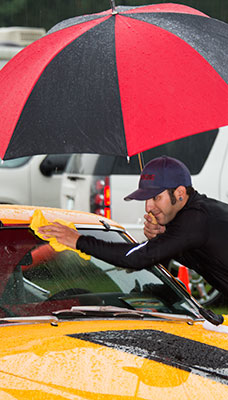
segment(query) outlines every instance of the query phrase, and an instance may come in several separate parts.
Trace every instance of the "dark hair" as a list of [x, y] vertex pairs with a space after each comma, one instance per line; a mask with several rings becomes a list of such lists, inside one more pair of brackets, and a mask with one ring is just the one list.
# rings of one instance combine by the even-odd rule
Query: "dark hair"
[[[173, 206], [176, 202], [177, 201], [175, 196], [174, 193], [176, 189], [177, 188], [169, 188], [171, 189], [167, 189], [170, 197], [171, 203]], [[187, 186], [186, 189], [186, 194], [188, 195], [192, 195], [190, 194], [194, 193], [194, 188], [191, 186]]]

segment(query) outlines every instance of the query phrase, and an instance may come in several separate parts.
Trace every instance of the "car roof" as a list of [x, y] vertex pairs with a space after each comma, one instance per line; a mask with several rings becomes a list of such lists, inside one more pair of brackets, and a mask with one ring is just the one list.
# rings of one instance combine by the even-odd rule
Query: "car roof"
[[34, 211], [38, 209], [41, 210], [45, 218], [50, 222], [57, 220], [63, 220], [72, 222], [78, 225], [105, 225], [101, 221], [108, 223], [112, 227], [117, 227], [123, 229], [123, 227], [116, 222], [108, 219], [100, 215], [84, 212], [73, 210], [68, 210], [56, 208], [44, 207], [33, 206], [11, 205], [0, 204], [0, 220], [3, 225], [29, 225], [31, 221]]

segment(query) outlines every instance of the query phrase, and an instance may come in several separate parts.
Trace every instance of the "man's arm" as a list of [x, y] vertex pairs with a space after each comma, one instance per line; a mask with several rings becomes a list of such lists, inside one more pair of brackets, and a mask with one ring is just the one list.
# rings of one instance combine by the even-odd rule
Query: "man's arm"
[[78, 239], [77, 245], [77, 249], [101, 259], [105, 261], [119, 266], [140, 269], [149, 267], [164, 260], [173, 258], [177, 255], [191, 249], [195, 249], [201, 247], [207, 239], [207, 218], [205, 214], [198, 210], [188, 210], [185, 214], [175, 218], [167, 227], [164, 233], [151, 240], [140, 244], [108, 243], [102, 240], [98, 240], [92, 237], [82, 236]]
[[175, 255], [190, 249], [199, 248], [205, 241], [207, 237], [207, 227], [205, 214], [198, 211], [189, 211], [187, 213], [187, 217], [182, 215], [171, 222], [164, 233], [151, 240], [141, 244], [115, 243], [103, 241], [90, 236], [81, 235], [75, 230], [57, 223], [44, 227], [39, 229], [40, 233], [45, 234], [47, 238], [54, 235], [59, 242], [73, 248], [75, 248], [102, 260], [116, 265], [122, 267], [137, 269], [146, 268], [169, 258], [175, 258]]

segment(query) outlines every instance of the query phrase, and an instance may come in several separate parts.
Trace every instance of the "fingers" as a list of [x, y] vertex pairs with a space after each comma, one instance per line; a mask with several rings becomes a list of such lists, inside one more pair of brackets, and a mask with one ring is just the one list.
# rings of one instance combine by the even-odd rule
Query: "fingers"
[[150, 222], [153, 224], [157, 224], [157, 221], [155, 217], [152, 213], [153, 212], [149, 212], [148, 215], [150, 216], [151, 220]]
[[157, 225], [151, 224], [149, 225], [145, 224], [144, 227], [144, 234], [148, 239], [152, 239], [156, 237], [160, 232], [159, 228], [157, 228]]
[[74, 249], [76, 248], [76, 244], [78, 239], [80, 235], [76, 230], [69, 227], [61, 224], [57, 222], [55, 222], [52, 224], [43, 226], [38, 229], [39, 233], [42, 234], [42, 235], [44, 239], [48, 239], [54, 237], [55, 237], [58, 242]]
[[48, 225], [46, 225], [39, 227], [40, 232], [41, 231], [56, 230], [58, 231], [58, 230], [63, 228], [64, 227], [66, 226], [62, 224], [61, 224], [58, 222], [54, 222]]
[[145, 220], [151, 223], [156, 224], [157, 224], [157, 221], [155, 217], [153, 216], [152, 218], [152, 213], [148, 213], [144, 215]]
[[44, 225], [46, 226], [39, 227], [38, 231], [45, 237], [58, 236], [64, 231], [64, 226], [58, 223], [54, 223], [50, 225]]
[[166, 229], [165, 226], [163, 226], [157, 223], [155, 225], [152, 221], [152, 219], [150, 215], [149, 214], [145, 214], [144, 219], [145, 217], [144, 228], [144, 234], [149, 240], [154, 238], [158, 235], [165, 232]]
[[57, 222], [53, 222], [52, 224], [39, 227], [39, 232], [44, 233], [57, 233], [67, 231], [73, 229], [65, 225], [61, 224]]

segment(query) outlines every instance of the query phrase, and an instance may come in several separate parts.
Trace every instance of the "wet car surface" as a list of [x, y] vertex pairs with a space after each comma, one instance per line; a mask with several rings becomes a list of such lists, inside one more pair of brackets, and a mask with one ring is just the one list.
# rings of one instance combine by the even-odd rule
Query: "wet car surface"
[[[37, 237], [29, 227], [35, 207], [0, 206], [1, 226], [0, 231], [1, 273], [0, 288], [0, 399], [149, 399], [228, 399], [228, 331], [226, 316], [224, 324], [217, 327], [205, 322], [195, 304], [187, 293], [163, 266], [159, 265], [139, 271], [123, 269], [91, 257], [86, 260], [74, 251], [55, 252], [46, 241]], [[60, 218], [74, 223], [79, 231], [110, 241], [132, 241], [124, 229], [114, 222], [88, 213], [43, 208], [42, 212], [49, 221]]]

